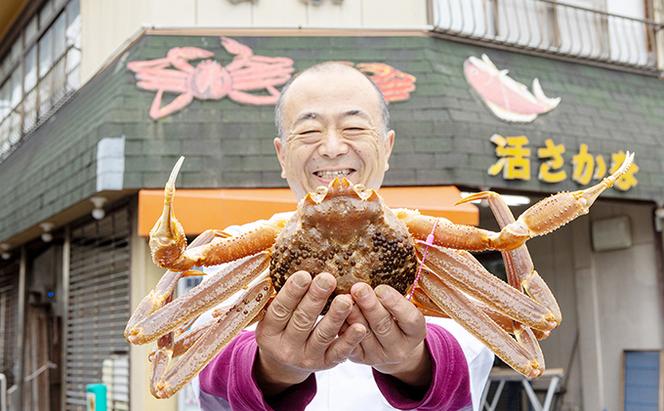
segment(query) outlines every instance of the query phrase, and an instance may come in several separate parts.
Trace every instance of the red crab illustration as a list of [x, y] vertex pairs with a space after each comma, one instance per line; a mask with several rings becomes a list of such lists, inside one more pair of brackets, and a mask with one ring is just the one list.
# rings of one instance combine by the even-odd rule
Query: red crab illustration
[[382, 63], [358, 63], [355, 67], [369, 76], [382, 92], [387, 102], [394, 102], [405, 101], [410, 98], [410, 93], [415, 90], [416, 77], [408, 73], [399, 70], [389, 65]]
[[[211, 51], [195, 47], [180, 47], [170, 49], [164, 58], [140, 61], [132, 61], [127, 64], [128, 69], [134, 72], [139, 88], [150, 91], [156, 91], [149, 113], [150, 117], [155, 120], [168, 116], [184, 108], [192, 102], [194, 98], [201, 100], [219, 100], [227, 96], [238, 103], [254, 105], [274, 105], [278, 100], [281, 92], [275, 87], [284, 85], [291, 77], [294, 70], [293, 60], [287, 57], [255, 56], [251, 48], [227, 37], [221, 37], [221, 43], [227, 52], [235, 56], [230, 64], [223, 66], [217, 61], [210, 59], [215, 54]], [[384, 63], [360, 63], [355, 65], [351, 62], [344, 61], [343, 63], [353, 66], [370, 77], [382, 92], [387, 102], [396, 102], [409, 100], [411, 92], [415, 90], [416, 77]], [[173, 100], [162, 106], [165, 93], [178, 94]], [[267, 94], [255, 94], [249, 92], [265, 90]], [[189, 61], [204, 59], [194, 66]]]
[[[195, 47], [183, 47], [170, 49], [165, 58], [129, 62], [127, 67], [135, 73], [138, 88], [157, 92], [150, 108], [149, 114], [152, 119], [162, 118], [182, 109], [192, 102], [194, 98], [204, 100], [218, 100], [227, 96], [238, 103], [257, 105], [268, 105], [275, 104], [280, 94], [276, 87], [284, 84], [289, 80], [294, 69], [292, 59], [284, 57], [255, 56], [251, 48], [227, 37], [221, 37], [221, 43], [227, 52], [235, 56], [230, 64], [223, 66], [218, 62], [209, 58], [214, 56], [214, 52]], [[180, 94], [170, 102], [162, 106], [163, 93]], [[194, 66], [188, 62], [196, 59], [206, 59]], [[268, 94], [253, 94], [248, 91], [265, 90]]]

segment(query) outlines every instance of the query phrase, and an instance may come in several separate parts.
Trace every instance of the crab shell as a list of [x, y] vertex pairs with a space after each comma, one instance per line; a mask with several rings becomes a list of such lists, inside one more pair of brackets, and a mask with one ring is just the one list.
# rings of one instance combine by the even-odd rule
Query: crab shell
[[414, 241], [405, 226], [384, 203], [376, 192], [361, 185], [354, 185], [345, 179], [336, 179], [329, 187], [321, 186], [313, 193], [308, 194], [298, 205], [297, 210], [276, 239], [270, 265], [270, 275], [277, 291], [282, 287], [289, 276], [301, 269], [315, 275], [324, 272], [332, 274], [337, 280], [337, 286], [330, 299], [337, 294], [349, 293], [352, 285], [358, 282], [365, 282], [374, 287], [384, 283], [404, 294], [414, 282], [417, 266]]

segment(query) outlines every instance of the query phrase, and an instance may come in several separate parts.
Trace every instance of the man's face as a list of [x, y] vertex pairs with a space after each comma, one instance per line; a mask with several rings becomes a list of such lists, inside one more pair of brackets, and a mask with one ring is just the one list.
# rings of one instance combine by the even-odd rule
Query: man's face
[[336, 177], [345, 177], [355, 184], [361, 183], [370, 188], [379, 188], [382, 183], [394, 141], [394, 132], [390, 130], [385, 137], [379, 98], [375, 89], [363, 75], [354, 71], [342, 70], [311, 72], [298, 77], [290, 86], [282, 107], [282, 121], [285, 134], [285, 143], [278, 137], [273, 141], [282, 170], [282, 177], [286, 178], [289, 185], [299, 199], [320, 185], [326, 185]]

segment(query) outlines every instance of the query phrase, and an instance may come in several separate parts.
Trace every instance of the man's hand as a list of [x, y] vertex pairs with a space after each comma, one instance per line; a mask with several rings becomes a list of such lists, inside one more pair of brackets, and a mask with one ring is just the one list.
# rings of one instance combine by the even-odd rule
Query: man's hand
[[341, 328], [345, 323], [353, 305], [352, 298], [348, 295], [339, 295], [335, 297], [326, 315], [317, 323], [317, 319], [336, 285], [336, 279], [328, 273], [321, 273], [312, 280], [310, 274], [302, 270], [290, 276], [268, 308], [265, 316], [258, 325], [256, 331], [256, 339], [259, 348], [255, 371], [257, 380], [264, 394], [268, 396], [276, 394], [295, 384], [303, 382], [312, 372], [330, 368], [341, 362], [345, 361], [368, 332], [363, 324], [352, 324], [339, 334]]
[[372, 331], [351, 354], [352, 361], [369, 365], [381, 373], [391, 375], [409, 385], [422, 387], [429, 386], [431, 379], [431, 358], [425, 346], [426, 326], [425, 319], [418, 309], [392, 287], [381, 285], [374, 290], [367, 283], [355, 283], [350, 291], [356, 304], [348, 318], [348, 324], [364, 324]]

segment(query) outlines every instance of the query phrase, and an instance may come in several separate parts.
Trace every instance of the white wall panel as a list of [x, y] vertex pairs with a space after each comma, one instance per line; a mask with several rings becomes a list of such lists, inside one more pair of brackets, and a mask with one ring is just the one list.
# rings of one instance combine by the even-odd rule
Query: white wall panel
[[196, 25], [199, 27], [217, 27], [221, 26], [232, 27], [248, 27], [252, 25], [253, 6], [251, 2], [244, 2], [233, 5], [229, 1], [211, 0], [196, 0]]
[[306, 7], [307, 19], [307, 25], [317, 27], [359, 27], [363, 26], [362, 11], [362, 7], [363, 1], [354, 1], [345, 1], [340, 4], [336, 4], [331, 1], [323, 1], [320, 6], [314, 6], [310, 5]]
[[424, 27], [427, 22], [427, 2], [423, 0], [410, 1], [396, 0], [345, 0], [340, 5], [330, 0], [323, 0], [320, 5], [307, 4], [300, 0], [261, 1], [253, 2], [247, 1], [234, 4], [227, 0], [148, 0], [142, 1], [120, 0], [81, 0], [81, 39], [82, 46], [81, 83], [86, 82], [101, 68], [106, 61], [122, 48], [123, 44], [144, 27], [169, 28], [260, 28], [268, 27], [285, 28], [401, 28]]

